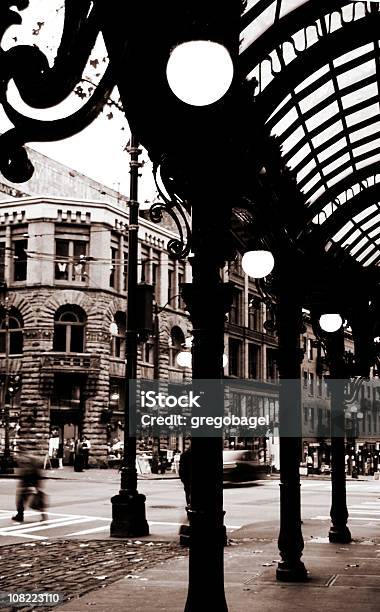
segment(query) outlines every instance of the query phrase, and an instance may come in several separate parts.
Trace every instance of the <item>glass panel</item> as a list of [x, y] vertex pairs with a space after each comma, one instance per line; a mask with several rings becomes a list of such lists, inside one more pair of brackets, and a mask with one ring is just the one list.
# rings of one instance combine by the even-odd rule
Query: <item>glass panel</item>
[[322, 163], [328, 159], [328, 158], [336, 153], [341, 149], [347, 144], [347, 140], [345, 138], [341, 138], [339, 141], [331, 145], [318, 155], [318, 160], [319, 158], [320, 163]]
[[376, 211], [378, 208], [379, 207], [375, 204], [362, 211], [357, 215], [353, 218], [353, 221], [358, 222], [362, 221], [364, 219], [372, 213]]
[[351, 69], [345, 72], [337, 77], [339, 88], [343, 89], [342, 88], [348, 85], [359, 82], [369, 76], [375, 75], [376, 69], [375, 61], [373, 60], [362, 63], [359, 68], [357, 67]]
[[55, 279], [60, 280], [68, 280], [68, 268], [69, 246], [69, 241], [58, 239], [56, 241], [56, 258], [57, 260], [55, 264]]
[[324, 172], [325, 176], [327, 176], [332, 173], [336, 170], [338, 169], [351, 159], [348, 153], [343, 154], [341, 157], [324, 167]]
[[118, 249], [111, 247], [110, 252], [111, 259], [110, 266], [110, 276], [109, 281], [110, 287], [115, 288], [116, 288], [117, 271], [116, 266], [117, 268], [117, 263]]
[[357, 130], [351, 133], [350, 136], [351, 142], [355, 142], [373, 134], [376, 133], [380, 132], [380, 122], [375, 122], [363, 128]]
[[333, 60], [334, 66], [338, 67], [343, 65], [351, 60], [355, 59], [363, 55], [368, 52], [373, 51], [373, 45], [374, 44], [370, 43], [352, 50], [344, 54]]
[[336, 101], [334, 101], [326, 107], [312, 116], [311, 118], [306, 121], [307, 128], [310, 130], [317, 128], [321, 125], [323, 125], [324, 121], [331, 118], [339, 113], [339, 109], [338, 105]]
[[365, 259], [367, 255], [368, 255], [375, 249], [375, 245], [371, 244], [364, 252], [357, 257], [357, 261], [360, 262], [364, 259]]
[[23, 332], [21, 331], [11, 331], [10, 334], [10, 355], [22, 354], [23, 350]]
[[380, 154], [376, 154], [360, 162], [357, 162], [356, 165], [357, 169], [360, 169], [368, 166], [372, 164], [376, 163], [380, 161]]
[[[314, 186], [321, 180], [321, 176], [318, 172], [303, 188], [302, 191], [306, 194], [310, 191], [311, 191]], [[324, 190], [323, 188], [322, 193]]]
[[260, 36], [264, 32], [273, 24], [275, 18], [276, 2], [273, 0], [272, 4], [267, 8], [261, 12], [259, 16], [250, 23], [247, 27], [242, 30], [241, 35], [242, 42], [240, 52], [242, 52]]
[[54, 327], [53, 350], [59, 352], [66, 352], [66, 325], [56, 324], [55, 323]]
[[351, 127], [360, 122], [375, 116], [378, 117], [378, 105], [379, 104], [375, 103], [358, 111], [356, 111], [351, 113], [347, 113], [346, 117], [347, 127]]
[[300, 102], [300, 107], [303, 113], [304, 113], [315, 107], [317, 104], [326, 99], [330, 95], [334, 94], [334, 89], [333, 82], [329, 81], [314, 91]]
[[369, 237], [372, 238], [373, 238], [379, 234], [380, 232], [380, 227], [377, 228], [369, 233]]
[[16, 317], [11, 317], [13, 316], [9, 317], [9, 329], [16, 329], [20, 328], [20, 323]]
[[6, 332], [2, 330], [0, 330], [0, 352], [1, 354], [5, 354], [6, 350]]
[[295, 92], [298, 93], [321, 78], [327, 73], [330, 71], [328, 66], [326, 65], [321, 68], [315, 72], [307, 78], [299, 85], [295, 88]]
[[74, 241], [73, 246], [74, 264], [72, 267], [72, 280], [84, 282], [87, 279], [85, 274], [86, 270], [86, 265], [83, 259], [86, 256], [87, 244], [85, 241]]
[[376, 138], [370, 142], [364, 144], [357, 147], [353, 149], [354, 157], [364, 155], [371, 152], [376, 149], [380, 148], [380, 138]]
[[310, 147], [307, 143], [289, 160], [288, 165], [292, 168], [293, 168], [299, 164], [310, 152]]
[[355, 247], [354, 246], [350, 252], [350, 253], [352, 256], [354, 255], [363, 247], [368, 243], [368, 238], [365, 236], [364, 236]]
[[21, 281], [26, 280], [27, 272], [27, 256], [26, 252], [27, 248], [27, 240], [16, 240], [13, 242], [14, 254], [14, 281]]
[[61, 314], [59, 318], [60, 321], [71, 322], [78, 322], [79, 320], [78, 316], [75, 313], [71, 312], [65, 312]]
[[84, 326], [80, 325], [81, 326], [71, 326], [71, 341], [70, 352], [75, 352], [82, 353], [84, 345]]
[[346, 240], [342, 243], [342, 247], [347, 246], [351, 244], [361, 235], [361, 231], [358, 229], [357, 229], [352, 233], [350, 234]]
[[366, 267], [373, 263], [375, 259], [379, 257], [379, 252], [377, 251], [375, 251], [373, 255], [367, 260], [363, 263], [363, 266]]
[[353, 224], [350, 220], [338, 233], [334, 235], [333, 239], [335, 242], [339, 242], [349, 231], [351, 229], [355, 226]]
[[339, 132], [343, 131], [343, 126], [341, 120], [338, 120], [330, 126], [326, 128], [321, 132], [317, 134], [313, 137], [313, 143], [315, 147], [318, 147], [334, 136]]
[[1, 242], [3, 243], [0, 243], [0, 282], [3, 281], [4, 281], [5, 263], [5, 243]]

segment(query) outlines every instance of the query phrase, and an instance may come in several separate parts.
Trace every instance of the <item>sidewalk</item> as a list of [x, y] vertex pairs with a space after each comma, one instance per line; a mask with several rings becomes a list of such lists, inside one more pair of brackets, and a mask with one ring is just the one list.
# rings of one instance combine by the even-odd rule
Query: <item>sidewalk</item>
[[[339, 612], [349, 606], [350, 612], [377, 612], [379, 608], [380, 582], [380, 524], [373, 522], [370, 528], [353, 526], [354, 542], [348, 545], [330, 544], [327, 537], [327, 522], [304, 521], [303, 530], [305, 545], [303, 560], [310, 574], [308, 583], [278, 583], [274, 577], [279, 556], [276, 540], [272, 537], [277, 534], [278, 526], [272, 523], [262, 526], [249, 525], [234, 533], [234, 539], [225, 550], [225, 591], [230, 612], [245, 612], [250, 609], [262, 612], [321, 612]], [[122, 612], [129, 610], [140, 612], [162, 611], [171, 612], [182, 612], [186, 601], [188, 562], [186, 554], [181, 557], [167, 561], [153, 568], [141, 571], [137, 575], [123, 578], [104, 588], [99, 589], [59, 607], [67, 612], [81, 612], [86, 610]], [[213, 609], [205, 600], [205, 609]]]
[[[101, 469], [93, 468], [79, 472], [75, 472], [72, 466], [63, 466], [62, 468], [48, 469], [42, 471], [45, 478], [52, 479], [77, 480], [83, 481], [100, 482], [110, 481], [115, 482], [120, 481], [120, 471], [116, 468]], [[178, 479], [179, 477], [177, 473], [168, 472], [164, 474], [150, 474], [144, 475], [138, 474], [138, 480], [155, 480]], [[15, 474], [0, 474], [0, 478], [17, 478], [17, 468], [15, 468]]]

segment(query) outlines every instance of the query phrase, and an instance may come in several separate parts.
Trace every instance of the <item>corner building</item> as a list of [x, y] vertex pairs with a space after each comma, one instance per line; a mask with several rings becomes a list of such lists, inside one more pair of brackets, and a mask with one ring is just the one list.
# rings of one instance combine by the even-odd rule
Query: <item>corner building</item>
[[[127, 198], [66, 167], [35, 152], [31, 152], [36, 171], [34, 177], [19, 190], [0, 180], [0, 277], [2, 293], [0, 311], [0, 344], [1, 406], [5, 401], [5, 379], [13, 376], [19, 381], [9, 402], [11, 451], [21, 447], [33, 449], [43, 456], [48, 454], [52, 431], [58, 433], [59, 445], [68, 439], [86, 435], [91, 443], [90, 465], [103, 465], [107, 458], [107, 443], [116, 436], [122, 439], [125, 363], [125, 316], [127, 295], [128, 219]], [[172, 387], [186, 382], [187, 372], [177, 366], [175, 356], [192, 330], [179, 295], [178, 283], [189, 281], [189, 265], [168, 260], [167, 243], [176, 234], [162, 224], [156, 226], [141, 215], [139, 233], [139, 281], [153, 284], [158, 308], [155, 321], [156, 335], [139, 344], [138, 378], [153, 379], [158, 377]]]

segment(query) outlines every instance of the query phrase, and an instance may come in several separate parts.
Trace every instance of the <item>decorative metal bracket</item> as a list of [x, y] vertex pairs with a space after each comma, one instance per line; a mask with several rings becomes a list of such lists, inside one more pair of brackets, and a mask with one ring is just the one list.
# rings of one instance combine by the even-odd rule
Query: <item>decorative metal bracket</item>
[[[168, 214], [174, 222], [180, 237], [169, 240], [167, 248], [171, 257], [178, 260], [183, 259], [189, 255], [191, 248], [191, 229], [189, 221], [189, 206], [176, 195], [173, 189], [170, 199], [165, 195], [158, 183], [157, 175], [158, 173], [158, 165], [154, 165], [154, 177], [157, 190], [162, 201], [154, 203], [151, 207], [149, 212], [152, 222], [157, 223], [161, 222], [164, 214]], [[168, 191], [171, 188], [167, 187]]]
[[[24, 148], [25, 143], [33, 141], [39, 142], [60, 140], [76, 134], [92, 123], [102, 110], [114, 87], [116, 82], [110, 65], [106, 70], [98, 85], [94, 88], [92, 96], [82, 107], [71, 115], [64, 118], [51, 121], [37, 120], [26, 116], [14, 108], [8, 98], [8, 85], [13, 80], [23, 101], [32, 108], [45, 109], [54, 106], [65, 100], [82, 78], [82, 74], [101, 29], [98, 4], [89, 0], [66, 0], [63, 32], [54, 63], [51, 69], [46, 56], [38, 47], [27, 45], [17, 45], [6, 51], [0, 48], [0, 103], [14, 127], [0, 136], [0, 170], [6, 178], [12, 182], [23, 182], [29, 180], [33, 174], [34, 168]], [[11, 25], [21, 24], [22, 20], [20, 14], [11, 9], [12, 6], [21, 11], [29, 7], [29, 0], [3, 0], [0, 9], [0, 40]]]

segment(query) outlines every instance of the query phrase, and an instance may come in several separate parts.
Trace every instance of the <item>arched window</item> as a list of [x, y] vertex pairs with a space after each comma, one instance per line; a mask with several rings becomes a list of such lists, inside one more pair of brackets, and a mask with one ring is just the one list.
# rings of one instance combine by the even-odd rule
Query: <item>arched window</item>
[[126, 322], [126, 317], [125, 313], [119, 311], [114, 314], [114, 320], [111, 324], [110, 328], [111, 336], [111, 356], [118, 358], [125, 359], [125, 344]]
[[0, 354], [9, 355], [13, 355], [22, 354], [23, 350], [23, 323], [21, 315], [15, 308], [12, 308], [7, 311], [5, 309], [1, 309], [0, 314]]
[[180, 351], [182, 351], [185, 344], [185, 337], [183, 332], [181, 328], [177, 326], [174, 326], [171, 331], [169, 341], [169, 367], [179, 367], [176, 361], [176, 357]]
[[84, 353], [84, 336], [86, 321], [86, 315], [82, 309], [74, 305], [70, 305], [59, 309], [55, 314], [54, 331], [53, 350], [58, 352], [73, 353]]

